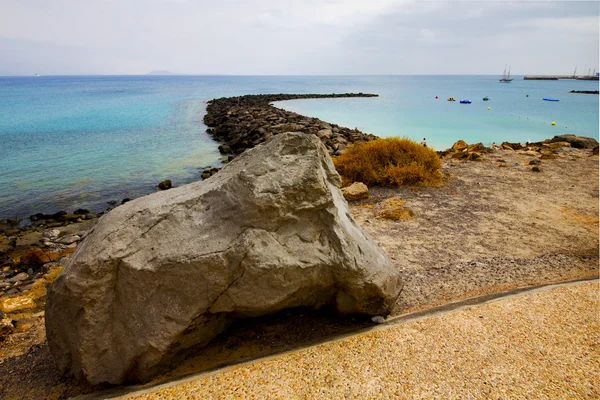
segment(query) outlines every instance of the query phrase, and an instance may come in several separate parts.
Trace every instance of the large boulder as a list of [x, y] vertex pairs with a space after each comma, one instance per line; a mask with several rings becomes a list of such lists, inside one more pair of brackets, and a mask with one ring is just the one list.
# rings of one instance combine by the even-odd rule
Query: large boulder
[[551, 143], [562, 142], [566, 142], [570, 143], [571, 147], [578, 148], [592, 149], [598, 145], [598, 141], [596, 139], [587, 137], [572, 135], [574, 134], [566, 134], [564, 135], [556, 136], [550, 140]]
[[95, 384], [105, 382], [116, 384], [129, 380], [144, 381], [182, 359], [191, 348], [204, 345], [221, 332], [236, 318], [270, 314], [286, 308], [302, 306], [316, 308], [330, 305], [342, 313], [389, 314], [403, 286], [400, 277], [387, 256], [351, 218], [340, 189], [341, 181], [324, 146], [315, 135], [284, 133], [276, 136], [269, 142], [243, 153], [210, 179], [133, 200], [103, 216], [48, 291], [46, 311], [46, 327], [49, 347], [60, 370]]

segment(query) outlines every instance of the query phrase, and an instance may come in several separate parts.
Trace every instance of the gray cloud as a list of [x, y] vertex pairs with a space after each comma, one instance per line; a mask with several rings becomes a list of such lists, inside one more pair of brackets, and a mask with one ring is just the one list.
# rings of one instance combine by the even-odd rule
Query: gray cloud
[[0, 74], [142, 74], [152, 70], [169, 70], [182, 73], [257, 74], [458, 74], [499, 73], [506, 63], [512, 65], [513, 73], [570, 73], [575, 65], [598, 68], [598, 31], [600, 7], [599, 2], [499, 2], [429, 2], [406, 0], [232, 0], [211, 1], [173, 0], [56, 0], [49, 2], [38, 0], [0, 0]]

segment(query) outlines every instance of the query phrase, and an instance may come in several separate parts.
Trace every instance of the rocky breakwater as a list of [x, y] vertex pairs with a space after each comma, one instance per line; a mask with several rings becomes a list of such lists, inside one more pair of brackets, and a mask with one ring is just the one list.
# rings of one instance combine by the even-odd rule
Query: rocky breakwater
[[203, 346], [222, 331], [235, 319], [266, 315], [291, 307], [319, 308], [328, 306], [344, 314], [386, 315], [390, 312], [402, 289], [400, 276], [386, 255], [351, 217], [340, 189], [341, 181], [326, 149], [316, 136], [299, 133], [283, 133], [237, 157], [212, 178], [133, 200], [103, 216], [49, 289], [46, 310], [46, 324], [48, 343], [57, 365], [63, 373], [86, 379], [91, 383], [109, 382], [115, 384], [130, 380], [144, 381], [181, 359], [194, 347]]
[[272, 136], [285, 132], [300, 132], [317, 135], [331, 155], [341, 155], [351, 143], [375, 140], [376, 136], [325, 122], [318, 119], [304, 116], [274, 107], [270, 103], [277, 101], [300, 99], [363, 97], [377, 97], [377, 94], [348, 93], [346, 94], [286, 94], [248, 95], [236, 97], [214, 99], [208, 102], [204, 123], [210, 127], [207, 131], [214, 139], [224, 143], [218, 148], [222, 154], [230, 155], [230, 159], [246, 150], [264, 142]]

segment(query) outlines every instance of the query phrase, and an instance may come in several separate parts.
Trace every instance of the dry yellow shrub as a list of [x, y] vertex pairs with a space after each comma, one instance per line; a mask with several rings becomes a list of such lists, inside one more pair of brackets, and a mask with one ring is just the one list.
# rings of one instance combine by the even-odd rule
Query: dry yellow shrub
[[398, 197], [393, 197], [386, 200], [381, 203], [381, 207], [376, 215], [378, 218], [382, 218], [394, 220], [407, 220], [412, 218], [412, 212], [409, 208], [404, 206], [405, 203]]
[[350, 146], [345, 153], [334, 159], [334, 166], [346, 182], [362, 182], [369, 186], [375, 186], [379, 185], [388, 186], [417, 184], [437, 186], [442, 183], [441, 162], [435, 151], [407, 138], [384, 138], [365, 143], [360, 143]]

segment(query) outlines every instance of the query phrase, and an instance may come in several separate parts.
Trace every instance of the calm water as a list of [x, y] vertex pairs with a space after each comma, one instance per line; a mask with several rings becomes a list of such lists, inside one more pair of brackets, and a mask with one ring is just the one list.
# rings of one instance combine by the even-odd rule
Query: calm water
[[[598, 90], [598, 82], [572, 81], [525, 81], [518, 77], [511, 84], [500, 84], [497, 76], [280, 77], [169, 76], [107, 76], [99, 77], [0, 77], [0, 218], [24, 217], [36, 212], [70, 211], [81, 207], [96, 211], [104, 210], [108, 201], [152, 193], [157, 182], [170, 178], [178, 186], [198, 179], [203, 167], [221, 165], [217, 144], [205, 133], [206, 127], [202, 123], [206, 101], [216, 97], [264, 93], [319, 93], [365, 92], [381, 94], [379, 98], [300, 100], [277, 103], [283, 108], [381, 136], [406, 136], [420, 141], [424, 136], [433, 148], [444, 149], [460, 138], [469, 142], [536, 141], [564, 133], [598, 137], [598, 96], [569, 94], [568, 90]], [[460, 98], [473, 100], [471, 105], [459, 104]], [[541, 101], [543, 97], [559, 98], [560, 102]], [[451, 95], [457, 102], [446, 102]], [[491, 101], [481, 101], [487, 94]]]

